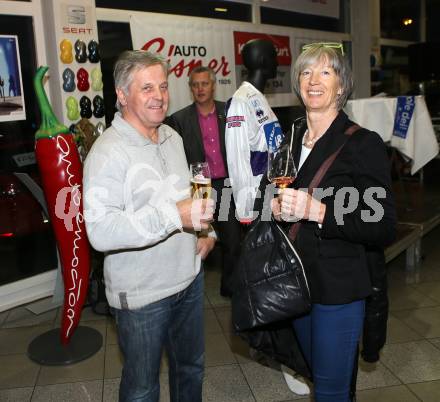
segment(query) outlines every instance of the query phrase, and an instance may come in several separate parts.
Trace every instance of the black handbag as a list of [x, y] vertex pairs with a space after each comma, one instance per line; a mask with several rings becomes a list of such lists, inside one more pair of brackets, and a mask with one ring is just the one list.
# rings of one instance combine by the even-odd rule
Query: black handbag
[[311, 305], [309, 288], [301, 260], [288, 237], [281, 227], [274, 220], [264, 221], [258, 219], [252, 226], [244, 239], [236, 273], [235, 289], [232, 298], [232, 317], [233, 325], [236, 331], [243, 331], [306, 314], [310, 311]]

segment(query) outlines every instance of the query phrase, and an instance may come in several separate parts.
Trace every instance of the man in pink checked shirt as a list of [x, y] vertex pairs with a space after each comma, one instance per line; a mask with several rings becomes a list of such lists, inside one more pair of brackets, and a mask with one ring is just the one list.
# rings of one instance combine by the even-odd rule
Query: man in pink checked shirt
[[[235, 206], [229, 185], [225, 142], [225, 103], [214, 100], [216, 84], [216, 77], [214, 71], [208, 67], [200, 66], [193, 69], [189, 78], [189, 86], [194, 100], [192, 104], [174, 113], [165, 122], [177, 131], [182, 137], [188, 164], [204, 161], [208, 162], [212, 180], [212, 186], [217, 195], [216, 211], [214, 217], [215, 221], [214, 226], [218, 233], [222, 252], [222, 275], [220, 292], [222, 296], [230, 297], [233, 291], [232, 274], [240, 253], [240, 246], [241, 228], [235, 216]], [[224, 188], [228, 190], [223, 193]]]

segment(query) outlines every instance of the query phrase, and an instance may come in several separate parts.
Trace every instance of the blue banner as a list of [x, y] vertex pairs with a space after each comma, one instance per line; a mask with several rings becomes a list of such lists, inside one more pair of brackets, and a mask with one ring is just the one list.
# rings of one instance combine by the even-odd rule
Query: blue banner
[[415, 96], [398, 96], [397, 99], [397, 104], [393, 131], [393, 135], [401, 138], [406, 139], [408, 130], [414, 110], [415, 106]]

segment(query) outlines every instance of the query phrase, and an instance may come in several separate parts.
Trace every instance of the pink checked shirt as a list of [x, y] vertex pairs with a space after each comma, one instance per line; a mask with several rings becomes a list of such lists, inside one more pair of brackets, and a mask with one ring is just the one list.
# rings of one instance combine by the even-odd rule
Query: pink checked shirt
[[208, 162], [212, 179], [223, 178], [227, 176], [226, 172], [225, 163], [222, 156], [220, 144], [219, 132], [216, 111], [215, 107], [207, 116], [203, 116], [198, 109], [198, 119], [201, 130], [206, 161]]

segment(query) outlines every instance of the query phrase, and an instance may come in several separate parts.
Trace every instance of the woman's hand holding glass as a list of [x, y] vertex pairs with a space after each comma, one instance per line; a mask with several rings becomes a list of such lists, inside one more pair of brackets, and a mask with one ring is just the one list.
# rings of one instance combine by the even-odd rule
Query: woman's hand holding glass
[[[305, 191], [288, 188], [282, 190], [278, 198], [278, 206], [282, 219], [288, 221], [297, 221], [303, 219], [316, 222], [321, 224], [323, 221], [326, 209], [325, 204], [314, 198]], [[274, 211], [274, 205], [272, 205], [272, 211]]]
[[[289, 145], [285, 144], [276, 151], [274, 152], [269, 152], [268, 157], [268, 169], [267, 174], [268, 180], [278, 188], [280, 194], [295, 180], [297, 173]], [[272, 211], [276, 220], [280, 221], [281, 219], [286, 220], [290, 220], [287, 216], [283, 216], [279, 206], [279, 200], [276, 198], [272, 200]]]

